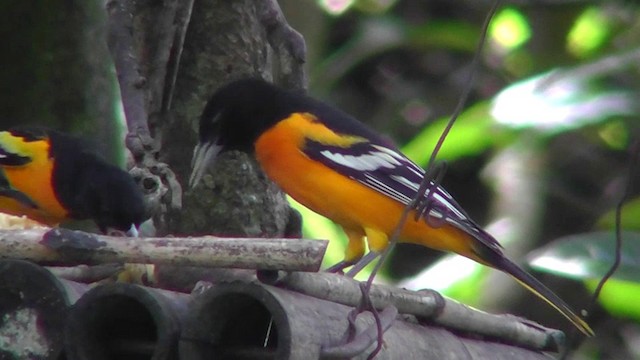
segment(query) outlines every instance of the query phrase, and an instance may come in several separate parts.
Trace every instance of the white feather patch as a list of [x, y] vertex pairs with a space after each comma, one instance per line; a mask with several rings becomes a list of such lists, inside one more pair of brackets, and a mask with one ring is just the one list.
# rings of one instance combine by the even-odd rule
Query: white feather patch
[[319, 153], [328, 159], [338, 164], [360, 171], [373, 171], [380, 168], [393, 168], [402, 164], [392, 156], [387, 153], [379, 151], [361, 155], [345, 155], [338, 153], [334, 153], [328, 150], [324, 150]]

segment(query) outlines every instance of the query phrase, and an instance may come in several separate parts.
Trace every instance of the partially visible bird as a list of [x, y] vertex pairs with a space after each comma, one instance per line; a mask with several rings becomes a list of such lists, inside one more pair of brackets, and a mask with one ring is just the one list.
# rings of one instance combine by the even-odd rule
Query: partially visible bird
[[[425, 171], [403, 155], [395, 146], [354, 118], [326, 104], [304, 95], [287, 90], [257, 79], [246, 79], [233, 82], [220, 88], [207, 103], [200, 118], [198, 143], [194, 151], [190, 186], [196, 186], [207, 168], [221, 152], [235, 150], [253, 153], [266, 174], [288, 194], [303, 205], [341, 225], [349, 239], [344, 261], [336, 269], [351, 265], [360, 268], [381, 253], [386, 247], [404, 209], [414, 198], [425, 175]], [[584, 334], [593, 336], [593, 331], [584, 320], [574, 313], [566, 303], [544, 285], [505, 256], [499, 243], [472, 220], [444, 188], [432, 183], [424, 199], [429, 202], [426, 214], [416, 216], [414, 211], [400, 233], [400, 241], [422, 245], [434, 249], [454, 252], [509, 274], [528, 289], [554, 307]], [[370, 252], [365, 257], [365, 238]]]
[[146, 218], [143, 194], [131, 176], [125, 171], [105, 161], [83, 140], [58, 131], [42, 127], [31, 127], [23, 126], [0, 132], [0, 211], [14, 215], [21, 215], [50, 226], [54, 226], [71, 219], [93, 219], [103, 233], [111, 229], [123, 231], [130, 235], [137, 236], [139, 226]]

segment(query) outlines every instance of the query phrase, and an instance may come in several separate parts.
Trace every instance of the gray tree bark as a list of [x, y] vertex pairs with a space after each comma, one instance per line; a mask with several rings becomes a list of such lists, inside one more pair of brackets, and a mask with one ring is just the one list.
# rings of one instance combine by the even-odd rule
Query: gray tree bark
[[[200, 114], [206, 102], [218, 87], [233, 79], [250, 76], [273, 80], [274, 63], [279, 62], [270, 44], [268, 31], [264, 18], [268, 16], [259, 1], [246, 0], [242, 1], [195, 1], [185, 42], [173, 99], [170, 120], [162, 126], [163, 156], [184, 185], [189, 176], [192, 150], [196, 142], [196, 131]], [[284, 236], [289, 216], [289, 207], [281, 191], [265, 177], [253, 159], [245, 154], [233, 153], [219, 159], [213, 170], [216, 176], [206, 177], [205, 185], [185, 192], [183, 207], [180, 211], [172, 212], [168, 218], [167, 231], [176, 234], [202, 234], [214, 232], [221, 235], [265, 236]], [[294, 85], [299, 88], [305, 85], [299, 82]]]
[[[153, 1], [130, 2], [115, 0], [108, 3], [110, 23], [110, 49], [116, 65], [129, 129], [127, 144], [136, 161], [136, 172], [147, 189], [156, 214], [155, 219], [159, 234], [194, 235], [210, 234], [244, 236], [284, 236], [292, 213], [281, 191], [265, 177], [253, 159], [246, 154], [234, 153], [221, 157], [214, 168], [215, 177], [206, 177], [203, 185], [191, 191], [182, 188], [189, 176], [192, 150], [196, 143], [197, 123], [205, 103], [218, 87], [233, 79], [250, 76], [273, 80], [301, 90], [304, 86], [303, 62], [305, 50], [303, 38], [287, 24], [276, 1], [169, 1], [159, 4]], [[292, 234], [299, 234], [299, 217], [293, 216], [294, 224]]]

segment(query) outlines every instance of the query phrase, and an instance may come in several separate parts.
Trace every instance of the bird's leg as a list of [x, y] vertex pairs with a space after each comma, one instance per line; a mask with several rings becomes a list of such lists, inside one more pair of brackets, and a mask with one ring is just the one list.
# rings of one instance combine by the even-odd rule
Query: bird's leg
[[[382, 348], [384, 331], [391, 325], [383, 326], [380, 316], [376, 308], [372, 304], [369, 295], [372, 281], [358, 283], [362, 294], [361, 300], [357, 307], [350, 311], [347, 317], [349, 324], [346, 335], [345, 343], [349, 344], [356, 341], [356, 320], [358, 315], [366, 311], [370, 311], [375, 321], [377, 337], [377, 346], [367, 359], [373, 359]], [[353, 265], [352, 267], [345, 275], [352, 278], [360, 272], [365, 267], [381, 255], [380, 253], [372, 250], [364, 256], [361, 255], [364, 250], [363, 235], [361, 232], [353, 232], [345, 230], [350, 240], [345, 259], [354, 258], [358, 258], [357, 262], [346, 260], [342, 261], [326, 270], [329, 272], [341, 272], [347, 267]], [[372, 233], [368, 240], [376, 241], [378, 235]], [[380, 239], [377, 241], [387, 241], [385, 236], [384, 240]]]
[[343, 260], [326, 269], [325, 272], [332, 273], [344, 274], [343, 270], [348, 267], [354, 265], [352, 264], [354, 263]]
[[354, 264], [353, 266], [345, 275], [352, 278], [356, 276], [360, 271], [374, 260], [381, 254], [375, 251], [371, 251], [368, 253]]
[[[381, 320], [377, 310], [372, 304], [370, 297], [370, 291], [374, 277], [382, 263], [378, 263], [367, 281], [360, 284], [360, 289], [362, 294], [361, 301], [358, 307], [354, 308], [351, 312], [350, 321], [350, 332], [352, 335], [355, 331], [355, 319], [357, 315], [365, 311], [371, 312], [375, 322], [377, 337], [377, 346], [367, 359], [373, 359], [382, 348], [384, 332]], [[367, 265], [380, 256], [381, 252], [384, 251], [388, 244], [388, 238], [386, 234], [378, 229], [365, 227], [365, 231], [370, 251], [363, 257], [347, 272], [347, 276], [353, 277], [363, 269]]]
[[361, 229], [347, 227], [343, 227], [343, 230], [349, 239], [345, 253], [344, 260], [328, 268], [325, 272], [343, 274], [344, 269], [357, 263], [363, 256], [365, 251], [364, 240], [365, 232]]

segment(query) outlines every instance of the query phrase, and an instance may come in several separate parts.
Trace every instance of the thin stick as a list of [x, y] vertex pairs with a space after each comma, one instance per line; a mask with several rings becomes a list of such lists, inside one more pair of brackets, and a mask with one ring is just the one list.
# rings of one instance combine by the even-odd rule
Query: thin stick
[[98, 235], [64, 229], [55, 229], [48, 231], [41, 229], [29, 230], [0, 230], [0, 258], [9, 258], [29, 260], [43, 264], [68, 266], [82, 264], [127, 263], [158, 264], [180, 266], [196, 266], [218, 268], [242, 268], [246, 269], [318, 271], [327, 245], [327, 240], [244, 238], [222, 238], [211, 236], [181, 238], [177, 237], [163, 238], [129, 238]]

